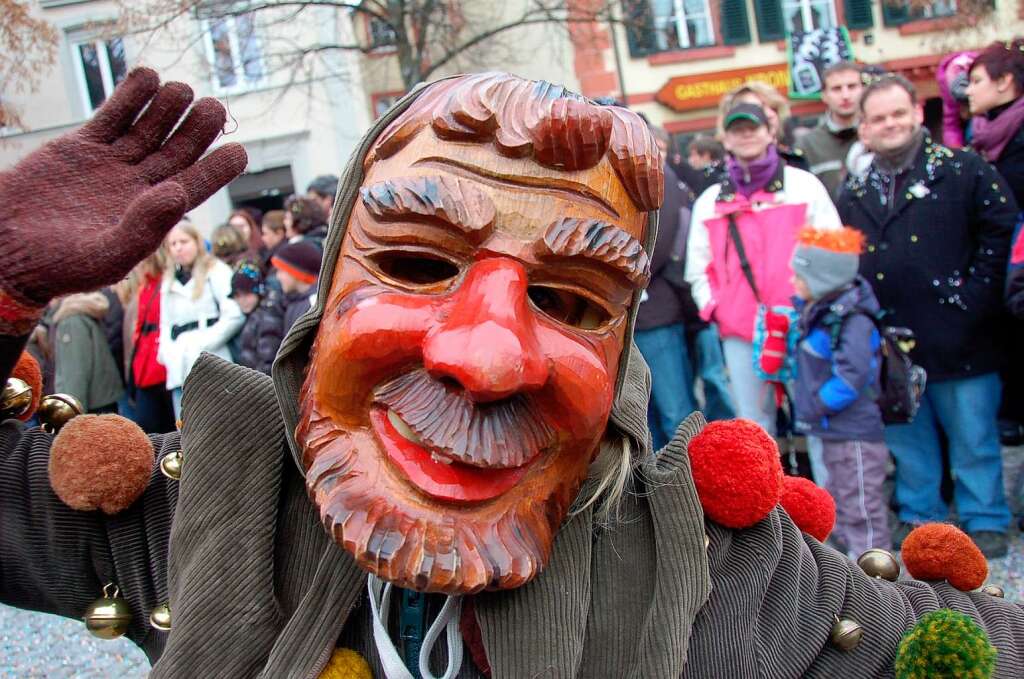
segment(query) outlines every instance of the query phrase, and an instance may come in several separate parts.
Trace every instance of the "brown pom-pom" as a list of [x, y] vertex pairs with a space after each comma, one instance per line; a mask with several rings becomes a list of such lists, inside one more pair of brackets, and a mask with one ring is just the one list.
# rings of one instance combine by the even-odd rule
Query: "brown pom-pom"
[[27, 411], [18, 417], [21, 421], [26, 421], [32, 417], [37, 410], [43, 389], [43, 383], [41, 369], [35, 358], [28, 351], [23, 351], [15, 365], [11, 373], [10, 377], [23, 380], [32, 390], [32, 400], [31, 405]]
[[154, 451], [148, 436], [133, 422], [121, 416], [109, 414], [105, 415], [81, 415], [68, 422], [54, 439], [50, 452], [49, 473], [51, 486], [59, 498], [71, 508], [83, 511], [100, 510], [109, 515], [115, 514], [129, 507], [144, 491], [148, 484], [154, 461]]
[[988, 564], [980, 550], [964, 532], [952, 525], [939, 523], [929, 523], [916, 527], [902, 543], [901, 554], [907, 570], [914, 578], [922, 580], [946, 580], [954, 587], [962, 591], [969, 591], [980, 587], [988, 575]]

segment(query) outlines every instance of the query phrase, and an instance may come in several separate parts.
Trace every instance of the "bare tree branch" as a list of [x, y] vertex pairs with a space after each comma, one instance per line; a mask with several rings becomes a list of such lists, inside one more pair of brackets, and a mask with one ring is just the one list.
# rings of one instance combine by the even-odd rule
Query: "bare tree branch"
[[118, 28], [124, 33], [151, 35], [170, 32], [201, 18], [252, 16], [261, 28], [260, 40], [267, 46], [268, 59], [290, 68], [293, 62], [285, 58], [287, 50], [275, 49], [292, 21], [305, 10], [315, 8], [332, 9], [336, 21], [352, 20], [361, 16], [375, 23], [374, 34], [364, 43], [357, 29], [355, 42], [340, 40], [336, 43], [320, 40], [296, 44], [295, 51], [299, 61], [306, 55], [338, 50], [368, 54], [379, 49], [380, 30], [388, 29], [388, 46], [394, 48], [404, 87], [408, 89], [457, 61], [469, 60], [506, 49], [512, 54], [513, 46], [501, 45], [498, 38], [522, 26], [563, 26], [609, 20], [614, 2], [610, 0], [593, 0], [588, 3], [571, 3], [567, 0], [512, 0], [506, 3], [481, 3], [456, 0], [254, 0], [250, 2], [212, 2], [208, 0], [117, 0], [123, 16]]

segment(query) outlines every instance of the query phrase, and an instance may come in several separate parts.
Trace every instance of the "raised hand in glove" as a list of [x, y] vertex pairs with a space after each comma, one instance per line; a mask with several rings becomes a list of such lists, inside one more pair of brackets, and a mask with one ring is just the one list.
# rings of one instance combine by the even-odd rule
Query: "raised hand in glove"
[[131, 71], [93, 118], [79, 130], [51, 141], [0, 176], [0, 335], [20, 335], [30, 330], [37, 315], [52, 297], [96, 288], [119, 281], [135, 264], [157, 248], [168, 231], [189, 211], [240, 174], [248, 161], [243, 147], [230, 143], [200, 158], [222, 130], [226, 115], [223, 106], [214, 99], [201, 98], [175, 130], [194, 97], [189, 86], [174, 81], [161, 86], [154, 70], [139, 68]]

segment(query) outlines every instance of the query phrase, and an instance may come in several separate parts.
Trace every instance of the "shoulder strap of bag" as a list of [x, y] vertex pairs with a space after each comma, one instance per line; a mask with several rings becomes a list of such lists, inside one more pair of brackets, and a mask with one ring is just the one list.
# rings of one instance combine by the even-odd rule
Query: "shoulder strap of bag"
[[728, 225], [728, 233], [730, 238], [733, 242], [737, 253], [742, 271], [752, 291], [757, 302], [761, 304], [762, 300], [757, 287], [749, 260], [746, 254], [745, 249], [739, 232], [734, 212], [727, 215]]

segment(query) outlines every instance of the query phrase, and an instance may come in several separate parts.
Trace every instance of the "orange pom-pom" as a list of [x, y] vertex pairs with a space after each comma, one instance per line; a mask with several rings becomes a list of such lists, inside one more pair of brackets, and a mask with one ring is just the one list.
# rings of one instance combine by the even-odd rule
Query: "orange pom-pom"
[[28, 351], [23, 351], [12, 370], [10, 377], [23, 380], [32, 390], [32, 400], [31, 405], [27, 411], [18, 417], [21, 421], [26, 421], [32, 417], [37, 410], [43, 389], [43, 381], [40, 366], [34, 357]]
[[860, 254], [863, 250], [864, 234], [860, 231], [851, 227], [844, 226], [838, 229], [819, 229], [806, 224], [800, 231], [797, 238], [800, 245], [819, 248], [839, 253]]
[[783, 485], [780, 504], [798, 528], [821, 542], [825, 541], [834, 528], [836, 516], [835, 501], [829, 493], [808, 479], [802, 477], [786, 476], [783, 481]]
[[964, 532], [952, 525], [939, 523], [928, 523], [917, 527], [908, 535], [902, 544], [901, 555], [908, 572], [918, 580], [946, 580], [954, 587], [962, 591], [968, 591], [981, 587], [988, 575], [988, 564], [980, 550]]
[[752, 421], [739, 419], [709, 423], [688, 445], [693, 479], [702, 505], [709, 518], [729, 528], [742, 528], [752, 526], [766, 516], [778, 503], [782, 487], [783, 474], [776, 442], [765, 430]]
[[49, 465], [49, 474], [51, 486], [59, 498], [71, 508], [83, 511], [100, 510], [109, 515], [123, 511], [139, 498], [148, 484], [154, 461], [154, 451], [148, 436], [134, 422], [117, 415], [79, 415], [65, 425], [52, 442]]

